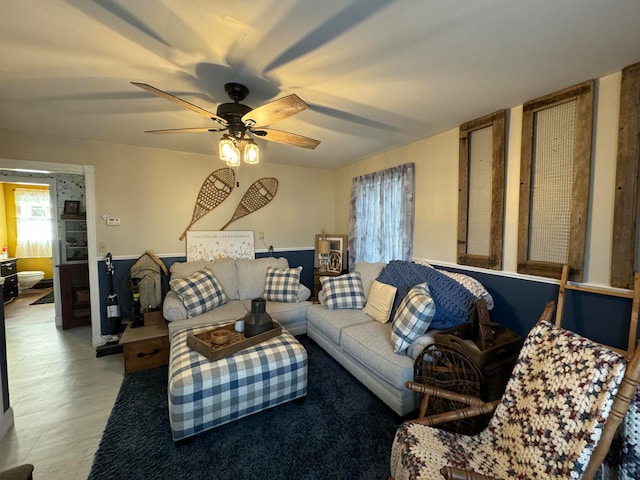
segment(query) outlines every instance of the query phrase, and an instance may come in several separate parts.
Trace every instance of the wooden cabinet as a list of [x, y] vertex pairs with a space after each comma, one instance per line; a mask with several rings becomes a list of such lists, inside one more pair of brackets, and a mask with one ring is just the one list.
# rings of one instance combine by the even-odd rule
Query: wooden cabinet
[[0, 260], [0, 275], [4, 280], [4, 284], [2, 290], [3, 291], [4, 303], [13, 300], [18, 297], [19, 292], [18, 291], [17, 264], [16, 258], [12, 259]]
[[62, 326], [64, 330], [75, 326], [91, 324], [91, 313], [88, 263], [60, 264], [60, 283], [62, 315]]

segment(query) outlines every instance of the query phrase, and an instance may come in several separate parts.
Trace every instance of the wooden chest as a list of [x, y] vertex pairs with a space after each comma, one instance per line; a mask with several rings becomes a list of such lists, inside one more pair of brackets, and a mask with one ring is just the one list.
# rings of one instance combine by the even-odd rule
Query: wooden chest
[[169, 356], [169, 345], [168, 330], [165, 324], [152, 324], [137, 328], [127, 327], [120, 341], [123, 346], [124, 364], [125, 373], [127, 373], [156, 367], [161, 365], [168, 364]]

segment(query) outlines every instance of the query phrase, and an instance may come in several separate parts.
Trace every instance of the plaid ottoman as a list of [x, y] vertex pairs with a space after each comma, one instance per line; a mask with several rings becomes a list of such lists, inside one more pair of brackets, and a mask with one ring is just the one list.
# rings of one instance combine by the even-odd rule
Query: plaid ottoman
[[189, 347], [186, 342], [187, 336], [213, 328], [209, 326], [188, 329], [178, 332], [171, 341], [168, 387], [169, 416], [173, 440], [178, 441], [207, 430], [307, 395], [307, 369], [308, 361], [306, 349], [289, 333], [283, 330], [282, 334], [220, 360], [212, 361]]

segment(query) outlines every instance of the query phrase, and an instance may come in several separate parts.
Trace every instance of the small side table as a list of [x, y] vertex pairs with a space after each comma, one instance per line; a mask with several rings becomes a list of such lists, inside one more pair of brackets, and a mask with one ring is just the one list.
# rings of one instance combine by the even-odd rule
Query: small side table
[[342, 272], [322, 271], [318, 269], [314, 269], [313, 276], [314, 274], [313, 292], [311, 296], [317, 298], [318, 294], [321, 289], [320, 277], [326, 276], [330, 277], [334, 277], [338, 276], [342, 274]]
[[154, 323], [133, 329], [129, 324], [126, 328], [119, 342], [123, 345], [124, 367], [125, 373], [137, 371], [156, 367], [161, 365], [168, 364], [169, 356], [169, 347], [168, 328], [165, 322], [161, 323]]

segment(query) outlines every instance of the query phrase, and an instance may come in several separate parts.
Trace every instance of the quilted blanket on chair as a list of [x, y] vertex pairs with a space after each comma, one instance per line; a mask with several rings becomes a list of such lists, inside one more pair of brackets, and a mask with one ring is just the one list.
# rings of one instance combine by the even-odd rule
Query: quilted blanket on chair
[[423, 282], [428, 282], [430, 292], [436, 306], [436, 313], [430, 327], [434, 329], [442, 329], [451, 328], [466, 323], [473, 308], [475, 299], [472, 293], [459, 283], [446, 275], [431, 267], [406, 261], [393, 260], [389, 262], [381, 271], [377, 281], [394, 286], [398, 289], [392, 309], [391, 316], [392, 319], [400, 303], [412, 287]]

